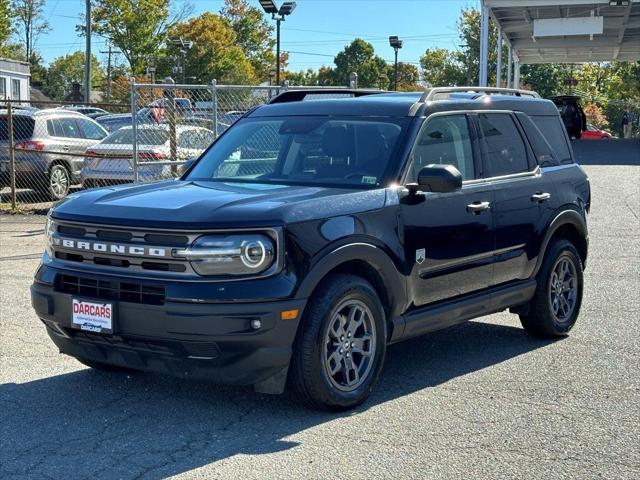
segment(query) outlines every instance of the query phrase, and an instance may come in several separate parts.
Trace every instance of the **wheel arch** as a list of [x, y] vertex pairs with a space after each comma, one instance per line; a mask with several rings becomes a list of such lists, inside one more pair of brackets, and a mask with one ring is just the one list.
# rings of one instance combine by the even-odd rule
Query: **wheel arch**
[[571, 209], [567, 209], [556, 215], [550, 224], [544, 237], [534, 272], [534, 277], [538, 273], [542, 265], [544, 258], [549, 247], [555, 239], [565, 239], [571, 242], [577, 249], [584, 267], [586, 263], [588, 252], [588, 232], [586, 222], [584, 218], [578, 211]]
[[297, 292], [297, 298], [309, 298], [326, 277], [335, 273], [345, 273], [359, 276], [370, 283], [379, 296], [385, 310], [390, 336], [393, 328], [393, 319], [400, 315], [403, 306], [405, 302], [405, 281], [392, 260], [381, 248], [369, 243], [355, 243], [337, 247], [317, 262], [303, 281]]

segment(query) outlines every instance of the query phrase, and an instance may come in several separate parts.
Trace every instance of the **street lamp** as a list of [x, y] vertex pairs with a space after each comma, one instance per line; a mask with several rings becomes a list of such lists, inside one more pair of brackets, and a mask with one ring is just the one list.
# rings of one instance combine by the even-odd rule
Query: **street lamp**
[[398, 79], [398, 50], [401, 49], [403, 45], [403, 41], [398, 38], [398, 36], [390, 36], [389, 39], [390, 46], [394, 49], [395, 54], [394, 73], [394, 91], [397, 91]]
[[169, 39], [170, 43], [179, 47], [181, 56], [181, 68], [182, 84], [185, 84], [186, 64], [186, 54], [189, 49], [193, 46], [193, 42], [184, 40], [180, 37], [174, 37]]
[[286, 16], [291, 14], [296, 7], [296, 2], [284, 2], [278, 10], [278, 8], [273, 0], [259, 0], [262, 7], [267, 14], [271, 14], [273, 20], [276, 20], [276, 34], [277, 38], [276, 55], [276, 85], [280, 85], [280, 25], [281, 21], [284, 21]]

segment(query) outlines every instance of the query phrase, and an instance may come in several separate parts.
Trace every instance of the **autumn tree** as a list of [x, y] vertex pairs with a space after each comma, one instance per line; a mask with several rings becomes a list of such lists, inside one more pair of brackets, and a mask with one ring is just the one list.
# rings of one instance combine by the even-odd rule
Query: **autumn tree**
[[[417, 91], [423, 89], [419, 84], [420, 77], [418, 68], [413, 64], [402, 62], [398, 62], [398, 80], [397, 91]], [[393, 88], [395, 79], [395, 68], [394, 64], [389, 64], [387, 67], [387, 71], [386, 76], [381, 77], [381, 82], [378, 86], [382, 89], [389, 89]]]
[[[273, 69], [275, 64], [275, 40], [272, 35], [273, 27], [264, 17], [262, 10], [250, 5], [247, 0], [225, 0], [224, 5], [220, 11], [220, 16], [229, 23], [236, 36], [236, 45], [240, 47], [250, 61], [257, 78], [263, 80], [269, 77], [269, 71]], [[281, 63], [281, 69], [286, 68], [286, 64]]]
[[169, 0], [93, 0], [93, 9], [92, 16], [94, 32], [108, 39], [125, 57], [133, 74], [138, 75], [144, 73], [150, 57], [154, 56], [166, 40], [168, 30], [179, 21], [187, 16], [191, 8], [186, 4], [176, 12], [171, 13]]
[[[255, 82], [256, 78], [252, 64], [237, 41], [236, 33], [227, 22], [217, 15], [209, 12], [205, 12], [199, 16], [177, 24], [168, 30], [169, 37], [179, 37], [186, 41], [193, 41], [192, 47], [187, 51], [185, 77], [195, 77], [196, 83], [209, 84], [214, 78], [220, 83], [228, 83], [247, 84]], [[176, 63], [179, 53], [176, 47], [167, 47], [159, 57], [157, 75], [168, 75], [171, 71], [171, 67]]]

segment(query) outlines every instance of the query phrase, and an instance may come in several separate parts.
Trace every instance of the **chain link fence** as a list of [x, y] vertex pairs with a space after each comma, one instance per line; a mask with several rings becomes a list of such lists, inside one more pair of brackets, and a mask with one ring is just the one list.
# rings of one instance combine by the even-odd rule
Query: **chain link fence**
[[[190, 161], [196, 158], [220, 135], [249, 110], [265, 103], [289, 87], [265, 86], [217, 85], [215, 81], [208, 85], [146, 84], [131, 83], [130, 104], [84, 104], [61, 102], [0, 101], [0, 212], [15, 211], [47, 211], [54, 202], [77, 190], [127, 183], [157, 181], [180, 177]], [[226, 168], [254, 168], [258, 174], [264, 166], [254, 162], [233, 165], [231, 161]]]

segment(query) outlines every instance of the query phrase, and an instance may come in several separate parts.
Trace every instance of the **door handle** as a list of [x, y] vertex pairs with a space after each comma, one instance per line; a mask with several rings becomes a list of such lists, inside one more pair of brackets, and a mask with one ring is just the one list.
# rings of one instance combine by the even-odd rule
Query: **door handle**
[[538, 193], [532, 195], [531, 200], [537, 203], [541, 203], [550, 199], [551, 195], [550, 193], [544, 192], [536, 192]]
[[64, 152], [68, 152], [70, 149], [70, 147], [68, 146], [63, 146], [62, 149]]
[[490, 208], [490, 202], [486, 201], [483, 202], [477, 201], [467, 205], [467, 211], [476, 215], [481, 213], [482, 211], [489, 210]]

